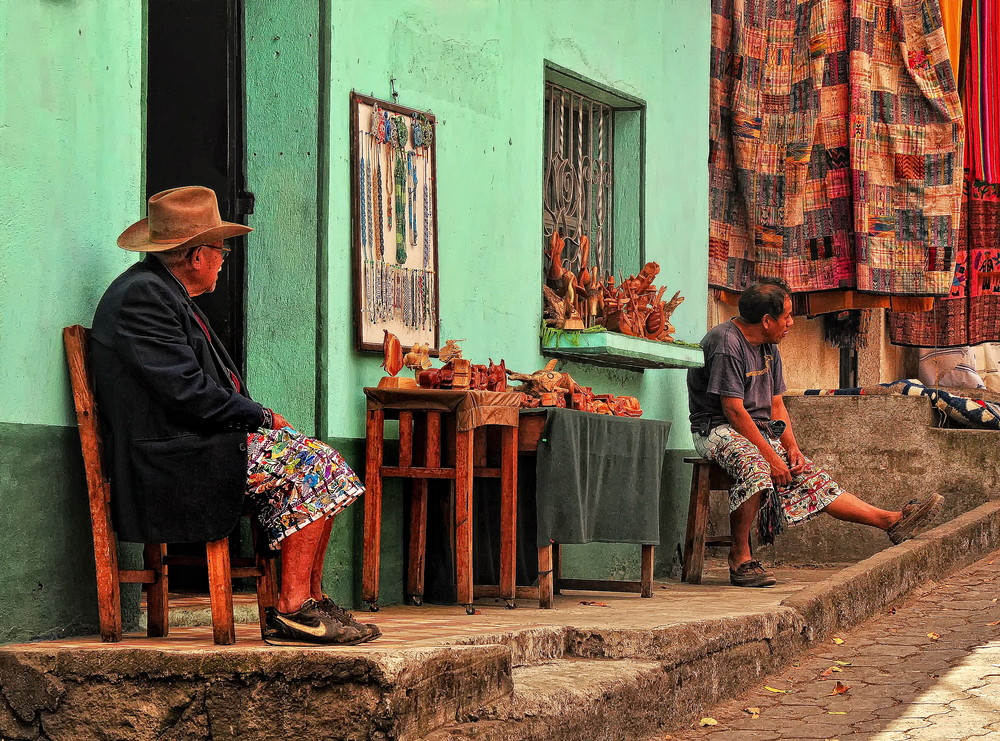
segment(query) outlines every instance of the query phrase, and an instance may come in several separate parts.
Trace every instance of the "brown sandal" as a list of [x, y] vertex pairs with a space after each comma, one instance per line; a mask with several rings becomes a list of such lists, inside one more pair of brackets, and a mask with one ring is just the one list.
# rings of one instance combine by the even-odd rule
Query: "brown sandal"
[[912, 537], [917, 527], [930, 516], [938, 511], [945, 500], [941, 495], [935, 493], [927, 496], [924, 500], [912, 500], [902, 508], [902, 518], [887, 530], [888, 537], [893, 544], [899, 544]]

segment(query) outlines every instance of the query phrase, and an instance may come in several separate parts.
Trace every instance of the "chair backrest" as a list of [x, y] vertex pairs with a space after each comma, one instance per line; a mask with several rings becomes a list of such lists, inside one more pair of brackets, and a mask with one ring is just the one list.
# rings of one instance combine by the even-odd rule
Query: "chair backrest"
[[63, 328], [63, 335], [71, 386], [76, 412], [86, 477], [94, 545], [101, 632], [103, 640], [121, 640], [121, 624], [117, 543], [112, 525], [110, 507], [110, 484], [104, 473], [102, 457], [102, 442], [98, 417], [89, 370], [88, 349], [89, 330], [79, 324]]
[[88, 489], [93, 497], [98, 492], [103, 502], [110, 502], [110, 487], [103, 470], [102, 445], [99, 422], [89, 369], [88, 345], [89, 329], [80, 325], [64, 327], [63, 334], [70, 379], [86, 472]]

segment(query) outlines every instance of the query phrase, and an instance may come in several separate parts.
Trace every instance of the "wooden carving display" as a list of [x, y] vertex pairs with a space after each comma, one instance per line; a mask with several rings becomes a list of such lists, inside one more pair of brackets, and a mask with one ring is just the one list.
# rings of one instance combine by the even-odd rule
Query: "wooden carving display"
[[513, 380], [521, 382], [521, 386], [517, 390], [526, 394], [522, 406], [532, 408], [543, 406], [563, 407], [581, 411], [619, 416], [638, 417], [642, 415], [641, 405], [636, 397], [628, 396], [616, 396], [609, 394], [595, 394], [591, 388], [582, 386], [575, 381], [570, 374], [555, 371], [557, 360], [550, 360], [543, 369], [530, 374], [524, 374], [506, 370], [507, 375]]
[[383, 343], [383, 361], [381, 365], [386, 371], [388, 375], [380, 379], [378, 386], [382, 388], [412, 388], [417, 386], [416, 380], [409, 378], [400, 378], [395, 375], [404, 367], [402, 348], [397, 336], [385, 329]]
[[[609, 272], [602, 280], [597, 270], [590, 265], [590, 245], [587, 235], [580, 236], [578, 248], [572, 262], [563, 256], [567, 243], [556, 230], [551, 236], [545, 253], [547, 265], [545, 282], [543, 289], [545, 323], [560, 329], [569, 330], [598, 326], [627, 335], [660, 341], [672, 341], [676, 330], [668, 319], [684, 299], [678, 290], [669, 301], [664, 300], [665, 287], [657, 287], [654, 283], [661, 267], [655, 262], [647, 262], [637, 275], [622, 279], [619, 285]], [[568, 268], [568, 264], [580, 264], [580, 269], [575, 273]]]

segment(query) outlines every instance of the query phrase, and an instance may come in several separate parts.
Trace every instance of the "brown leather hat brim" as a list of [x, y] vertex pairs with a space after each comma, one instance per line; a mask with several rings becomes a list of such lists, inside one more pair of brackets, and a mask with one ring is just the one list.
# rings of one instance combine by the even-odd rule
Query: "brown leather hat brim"
[[151, 242], [147, 219], [144, 218], [126, 229], [119, 237], [117, 241], [118, 246], [126, 250], [137, 252], [160, 252], [222, 240], [249, 233], [254, 230], [246, 226], [229, 222], [223, 222], [220, 226], [214, 227], [177, 242]]

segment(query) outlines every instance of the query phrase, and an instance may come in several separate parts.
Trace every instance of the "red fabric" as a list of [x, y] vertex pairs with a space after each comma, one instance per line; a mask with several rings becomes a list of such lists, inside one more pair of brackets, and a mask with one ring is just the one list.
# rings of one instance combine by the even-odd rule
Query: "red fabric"
[[[207, 326], [197, 313], [193, 313], [194, 317], [211, 345], [213, 343], [212, 337]], [[238, 376], [227, 368], [226, 371], [229, 375], [235, 389], [239, 394], [241, 391], [241, 386]]]

